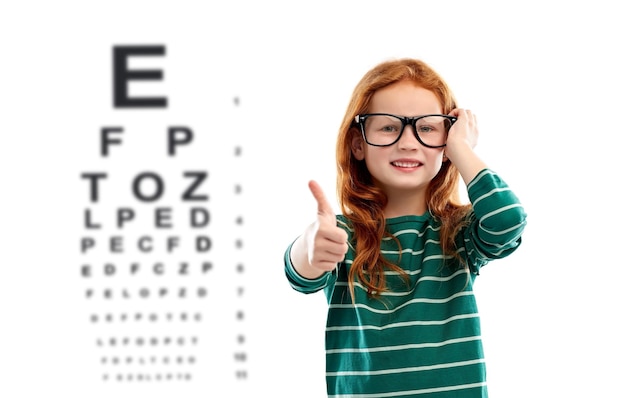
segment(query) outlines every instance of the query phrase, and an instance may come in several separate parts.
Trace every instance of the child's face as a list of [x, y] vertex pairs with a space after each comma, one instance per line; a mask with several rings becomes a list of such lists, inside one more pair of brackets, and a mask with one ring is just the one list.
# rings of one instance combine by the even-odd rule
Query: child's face
[[[352, 154], [359, 160], [365, 160], [366, 165], [376, 185], [382, 188], [388, 195], [395, 191], [412, 191], [416, 193], [423, 193], [431, 180], [436, 176], [442, 165], [443, 155], [443, 148], [429, 148], [418, 143], [412, 126], [406, 126], [398, 142], [390, 146], [382, 147], [368, 145], [360, 135], [352, 141]], [[442, 108], [436, 96], [430, 91], [416, 85], [409, 81], [400, 81], [375, 92], [371, 101], [368, 113], [386, 113], [401, 116], [411, 117], [429, 114], [442, 114]]]

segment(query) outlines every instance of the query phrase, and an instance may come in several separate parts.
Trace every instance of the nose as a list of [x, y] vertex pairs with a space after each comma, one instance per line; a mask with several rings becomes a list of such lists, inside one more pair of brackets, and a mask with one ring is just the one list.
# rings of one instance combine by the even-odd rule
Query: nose
[[402, 132], [400, 133], [400, 137], [398, 141], [398, 145], [400, 149], [404, 149], [409, 150], [417, 149], [420, 145], [419, 141], [418, 141], [414, 130], [412, 125], [407, 123], [404, 127]]

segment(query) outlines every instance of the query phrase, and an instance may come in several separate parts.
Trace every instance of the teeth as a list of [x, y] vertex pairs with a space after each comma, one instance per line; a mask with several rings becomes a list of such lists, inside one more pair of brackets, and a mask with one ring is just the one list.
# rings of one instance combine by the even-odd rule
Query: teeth
[[392, 162], [393, 165], [399, 167], [407, 167], [405, 168], [412, 167], [417, 167], [421, 164], [420, 163], [408, 162]]

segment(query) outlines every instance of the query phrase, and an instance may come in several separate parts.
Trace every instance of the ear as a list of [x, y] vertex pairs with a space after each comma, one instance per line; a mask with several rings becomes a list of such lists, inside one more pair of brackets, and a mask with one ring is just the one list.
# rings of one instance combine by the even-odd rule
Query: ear
[[360, 161], [364, 159], [365, 158], [365, 154], [364, 147], [366, 144], [363, 139], [363, 137], [359, 134], [355, 134], [352, 139], [351, 144], [352, 153], [356, 159]]

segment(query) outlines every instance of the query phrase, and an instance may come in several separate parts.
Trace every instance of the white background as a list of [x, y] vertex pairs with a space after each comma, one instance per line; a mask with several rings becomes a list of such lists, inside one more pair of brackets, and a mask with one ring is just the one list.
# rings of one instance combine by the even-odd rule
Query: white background
[[[244, 396], [325, 396], [323, 343], [326, 307], [323, 293], [307, 296], [292, 291], [284, 278], [282, 256], [286, 247], [314, 217], [316, 208], [306, 185], [309, 178], [318, 180], [332, 199], [335, 180], [334, 151], [335, 135], [354, 86], [365, 72], [380, 61], [398, 57], [421, 58], [438, 70], [454, 90], [460, 105], [478, 114], [481, 136], [477, 151], [515, 189], [529, 216], [523, 244], [513, 256], [485, 267], [475, 286], [482, 317], [490, 393], [492, 397], [624, 396], [622, 361], [625, 354], [623, 225], [625, 220], [622, 203], [625, 88], [623, 45], [626, 29], [617, 2], [377, 1], [252, 2], [134, 1], [81, 2], [64, 1], [4, 2], [0, 8], [0, 124], [2, 128], [0, 150], [0, 396], [18, 397], [79, 396], [101, 397]], [[244, 383], [207, 374], [205, 380], [184, 384], [102, 384], [94, 368], [93, 340], [86, 322], [77, 246], [86, 191], [78, 172], [101, 166], [97, 144], [99, 128], [110, 123], [152, 125], [157, 133], [123, 146], [140, 158], [118, 158], [117, 167], [160, 164], [165, 126], [184, 122], [203, 134], [208, 152], [190, 154], [192, 167], [205, 164], [215, 178], [214, 194], [231, 174], [244, 185], [245, 193], [236, 210], [246, 213], [248, 378]], [[168, 54], [144, 65], [164, 68], [165, 80], [146, 90], [166, 94], [170, 102], [166, 112], [125, 113], [111, 108], [111, 47], [122, 44], [164, 44]], [[234, 143], [243, 146], [242, 162], [235, 166], [228, 150]], [[220, 201], [212, 203], [214, 213], [234, 211]], [[218, 117], [224, 131], [216, 132], [209, 120]], [[241, 107], [234, 110], [231, 100], [240, 96]], [[234, 366], [226, 355], [225, 368]]]

